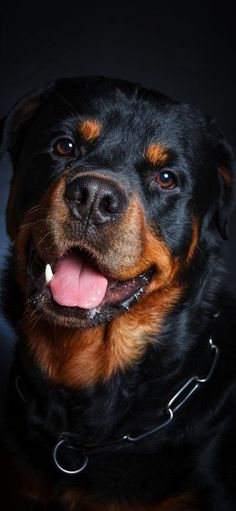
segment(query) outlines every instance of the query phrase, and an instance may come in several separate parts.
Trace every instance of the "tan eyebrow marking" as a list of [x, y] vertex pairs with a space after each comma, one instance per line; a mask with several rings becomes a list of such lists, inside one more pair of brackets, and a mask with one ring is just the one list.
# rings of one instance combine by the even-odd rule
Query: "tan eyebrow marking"
[[166, 148], [162, 145], [158, 143], [153, 143], [148, 146], [145, 152], [145, 156], [149, 163], [154, 164], [152, 165], [162, 164], [166, 162], [168, 158], [168, 152]]
[[85, 141], [90, 142], [96, 139], [100, 136], [102, 128], [101, 124], [98, 120], [94, 119], [87, 119], [78, 125], [78, 131]]

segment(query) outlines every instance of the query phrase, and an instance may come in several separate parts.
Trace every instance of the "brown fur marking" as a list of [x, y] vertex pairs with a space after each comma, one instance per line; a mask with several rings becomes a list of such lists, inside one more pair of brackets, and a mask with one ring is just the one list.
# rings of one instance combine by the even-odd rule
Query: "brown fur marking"
[[189, 249], [187, 257], [187, 263], [191, 262], [193, 256], [197, 247], [198, 242], [199, 238], [199, 228], [198, 224], [196, 220], [194, 220], [193, 225], [192, 240]]
[[229, 187], [232, 185], [232, 177], [228, 169], [224, 167], [220, 167], [218, 170], [219, 175], [222, 177], [226, 186]]
[[187, 492], [181, 495], [167, 499], [161, 503], [142, 505], [131, 505], [123, 503], [115, 503], [101, 504], [92, 501], [91, 497], [82, 496], [81, 492], [80, 492], [75, 489], [73, 490], [68, 490], [64, 492], [63, 499], [66, 506], [69, 511], [192, 511], [197, 509], [191, 505], [194, 497], [194, 495], [189, 492]]
[[101, 124], [98, 120], [94, 119], [88, 119], [84, 121], [78, 126], [78, 131], [85, 141], [90, 142], [94, 141], [96, 139], [100, 136], [102, 128]]
[[17, 132], [21, 125], [30, 115], [32, 113], [37, 109], [40, 104], [41, 100], [40, 96], [36, 97], [29, 99], [18, 109], [13, 119], [13, 133]]
[[161, 165], [167, 162], [168, 156], [168, 152], [166, 148], [162, 145], [158, 143], [154, 143], [149, 145], [145, 152], [145, 156], [149, 163], [153, 165]]

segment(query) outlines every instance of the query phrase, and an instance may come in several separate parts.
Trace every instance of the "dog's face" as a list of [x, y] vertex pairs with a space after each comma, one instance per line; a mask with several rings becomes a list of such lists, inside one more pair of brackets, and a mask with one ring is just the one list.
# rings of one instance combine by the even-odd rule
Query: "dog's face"
[[61, 80], [47, 89], [22, 101], [16, 108], [8, 121], [6, 136], [13, 162], [14, 173], [8, 207], [8, 229], [16, 248], [15, 271], [29, 307], [42, 313], [47, 322], [83, 328], [109, 322], [114, 316], [136, 306], [146, 311], [160, 298], [167, 309], [174, 305], [187, 283], [187, 275], [201, 242], [206, 244], [217, 237], [216, 226], [223, 233], [232, 201], [231, 155], [215, 128], [209, 121], [186, 105], [177, 103], [160, 94], [124, 82], [100, 78]]

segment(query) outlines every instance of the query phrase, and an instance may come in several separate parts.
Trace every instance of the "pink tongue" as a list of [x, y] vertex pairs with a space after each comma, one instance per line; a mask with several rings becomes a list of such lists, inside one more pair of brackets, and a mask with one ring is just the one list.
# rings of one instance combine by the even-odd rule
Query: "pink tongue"
[[65, 306], [79, 307], [85, 309], [91, 309], [97, 307], [102, 301], [105, 295], [108, 283], [107, 279], [97, 270], [82, 259], [80, 259], [71, 255], [72, 256], [66, 256], [56, 264], [54, 276], [50, 283], [50, 287], [53, 298], [58, 304]]

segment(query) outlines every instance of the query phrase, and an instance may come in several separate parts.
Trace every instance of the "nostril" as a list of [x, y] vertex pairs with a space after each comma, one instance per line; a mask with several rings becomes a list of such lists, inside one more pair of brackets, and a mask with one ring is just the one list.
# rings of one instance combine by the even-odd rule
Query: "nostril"
[[78, 186], [77, 183], [72, 183], [67, 187], [65, 195], [67, 200], [72, 201], [81, 204], [83, 204], [87, 202], [89, 198], [89, 190], [84, 186]]
[[108, 194], [108, 193], [102, 197], [100, 201], [100, 209], [101, 209], [106, 213], [114, 214], [118, 211], [119, 207], [119, 201], [117, 196], [112, 194]]
[[89, 198], [89, 193], [88, 189], [84, 188], [79, 189], [78, 187], [76, 197], [75, 196], [75, 201], [79, 204], [86, 204], [88, 202]]
[[65, 191], [65, 198], [71, 201], [77, 200], [76, 199], [78, 188], [78, 187], [74, 185], [76, 184], [73, 182], [68, 185]]

